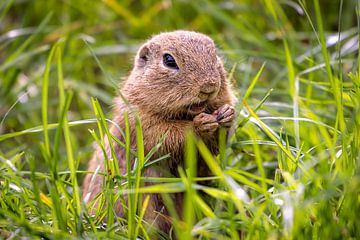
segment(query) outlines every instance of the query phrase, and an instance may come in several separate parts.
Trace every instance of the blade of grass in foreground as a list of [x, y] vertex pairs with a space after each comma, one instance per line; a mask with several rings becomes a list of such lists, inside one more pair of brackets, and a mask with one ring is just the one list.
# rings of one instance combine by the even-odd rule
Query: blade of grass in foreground
[[[104, 115], [100, 105], [97, 99], [92, 98], [92, 103], [96, 117], [100, 136], [100, 146], [103, 152], [104, 162], [104, 170], [107, 174], [105, 176], [105, 181], [106, 183], [102, 192], [101, 203], [107, 203], [106, 207], [107, 223], [107, 230], [112, 231], [113, 226], [115, 219], [113, 208], [115, 204], [115, 199], [113, 190], [114, 188], [114, 176], [119, 175], [119, 170], [118, 165], [117, 156], [114, 149], [114, 145], [112, 140], [112, 136], [106, 123], [106, 119]], [[99, 145], [99, 138], [93, 133], [94, 138], [97, 139]], [[103, 209], [98, 207], [97, 213], [102, 213], [98, 209]]]
[[[147, 195], [145, 198], [144, 202], [142, 204], [141, 210], [139, 215], [138, 222], [135, 229], [135, 236], [138, 236], [139, 232], [139, 228], [140, 229], [142, 225], [142, 221], [144, 217], [146, 209], [147, 209], [149, 203], [150, 197], [150, 195]], [[145, 230], [141, 231], [143, 232], [145, 239], [149, 240], [149, 237]]]
[[[334, 77], [333, 71], [331, 68], [330, 60], [328, 52], [326, 45], [325, 33], [324, 32], [322, 17], [319, 2], [319, 0], [313, 0], [314, 5], [315, 9], [315, 12], [319, 34], [320, 45], [321, 47], [324, 60], [328, 77], [331, 85], [332, 91], [331, 91], [334, 96], [334, 99], [336, 103], [336, 115], [335, 128], [340, 130], [344, 135], [346, 126], [344, 117], [344, 113], [343, 100], [342, 102], [343, 95], [342, 82], [336, 77]], [[330, 149], [331, 157], [334, 161], [336, 159], [335, 150], [335, 146], [337, 142], [338, 138], [336, 132], [333, 139], [333, 145]], [[347, 166], [341, 164], [337, 164], [338, 170], [342, 171], [347, 169]], [[342, 162], [344, 159], [341, 158], [340, 161]]]
[[63, 212], [61, 208], [59, 191], [56, 184], [58, 180], [56, 169], [56, 164], [58, 163], [51, 161], [53, 160], [51, 152], [49, 135], [48, 128], [48, 114], [47, 116], [48, 108], [48, 101], [49, 81], [49, 77], [50, 73], [51, 65], [55, 52], [58, 47], [58, 44], [55, 44], [50, 51], [45, 68], [43, 80], [42, 95], [42, 115], [44, 139], [45, 143], [41, 147], [44, 159], [50, 169], [51, 173], [51, 184], [47, 181], [47, 185], [49, 189], [53, 205], [51, 205], [54, 220], [54, 224], [57, 229], [66, 229], [65, 217], [63, 216]]
[[[128, 112], [124, 111], [125, 132], [125, 157], [127, 173], [127, 188], [129, 192], [133, 190], [133, 186], [131, 178], [131, 170], [132, 164], [131, 166], [130, 150], [131, 146], [130, 137], [130, 128], [129, 121]], [[135, 202], [134, 198], [134, 194], [130, 193], [128, 195], [128, 209], [127, 213], [128, 233], [128, 238], [130, 239], [134, 238], [135, 231], [134, 224], [135, 226], [135, 221], [136, 206], [134, 206]]]
[[284, 49], [286, 57], [286, 63], [288, 72], [289, 88], [289, 93], [292, 98], [293, 104], [293, 117], [295, 118], [294, 123], [294, 130], [296, 147], [299, 148], [300, 142], [300, 126], [298, 120], [297, 120], [299, 116], [299, 105], [298, 101], [299, 101], [298, 97], [299, 91], [300, 90], [298, 84], [295, 79], [295, 70], [292, 58], [292, 55], [289, 47], [288, 42], [285, 38], [283, 41]]
[[[183, 215], [184, 220], [185, 224], [185, 231], [183, 235], [184, 239], [191, 239], [191, 232], [193, 227], [194, 221], [194, 207], [193, 200], [196, 195], [196, 193], [192, 186], [193, 180], [196, 176], [197, 162], [197, 155], [195, 141], [195, 137], [192, 133], [188, 133], [186, 138], [185, 149], [185, 163], [186, 173], [180, 174], [186, 188], [184, 204]], [[181, 173], [182, 171], [178, 172]]]
[[[67, 227], [65, 220], [64, 212], [61, 206], [60, 199], [60, 193], [58, 188], [59, 186], [64, 196], [69, 195], [62, 185], [63, 183], [57, 175], [57, 151], [60, 139], [60, 130], [62, 130], [64, 135], [67, 155], [68, 165], [70, 171], [70, 175], [72, 190], [72, 202], [69, 201], [68, 197], [66, 197], [68, 205], [70, 204], [69, 208], [73, 210], [73, 219], [75, 224], [71, 228], [73, 232], [80, 232], [79, 226], [80, 226], [78, 219], [80, 215], [80, 199], [76, 173], [77, 164], [74, 159], [67, 116], [67, 112], [69, 108], [72, 97], [72, 93], [66, 95], [63, 84], [62, 65], [62, 59], [60, 43], [59, 41], [58, 43], [54, 45], [49, 54], [43, 78], [42, 99], [42, 112], [43, 128], [45, 143], [41, 148], [46, 162], [52, 173], [51, 176], [52, 177], [51, 181], [53, 184], [49, 185], [53, 204], [52, 206], [54, 213], [54, 217], [55, 225], [59, 228], [65, 230]], [[52, 155], [50, 144], [48, 118], [47, 114], [48, 102], [49, 80], [51, 64], [56, 50], [57, 56], [58, 85], [60, 105], [59, 120], [59, 127], [55, 139], [55, 151]]]
[[[64, 117], [64, 125], [63, 132], [65, 141], [67, 157], [68, 162], [68, 166], [70, 170], [70, 175], [72, 190], [74, 208], [75, 212], [74, 213], [74, 218], [75, 226], [79, 227], [80, 226], [79, 217], [80, 217], [81, 205], [80, 193], [78, 184], [77, 179], [77, 165], [74, 156], [70, 134], [70, 130], [69, 130], [67, 114], [65, 114]], [[67, 112], [69, 108], [73, 93], [71, 91], [68, 95], [67, 93], [66, 96], [64, 104], [64, 109], [67, 109], [63, 112]], [[77, 229], [77, 233], [80, 233], [80, 229]]]
[[44, 158], [47, 162], [49, 167], [51, 164], [49, 161], [51, 157], [51, 153], [49, 136], [48, 127], [48, 100], [49, 80], [49, 76], [50, 72], [51, 64], [56, 48], [56, 46], [53, 46], [49, 54], [45, 68], [45, 70], [42, 85], [42, 106], [41, 104], [42, 118], [43, 129], [44, 139], [44, 151], [45, 155]]
[[[33, 133], [43, 132], [45, 130], [44, 129], [43, 125], [39, 125], [41, 126], [38, 126], [26, 129], [21, 131], [8, 133], [1, 135], [0, 136], [0, 142], [8, 139], [17, 137]], [[83, 119], [85, 120], [81, 120], [68, 122], [69, 127], [74, 126], [85, 124], [94, 123], [96, 123], [96, 119]], [[52, 123], [47, 125], [47, 130], [52, 130], [58, 128], [60, 124], [58, 123]]]
[[96, 107], [97, 119], [101, 121], [97, 124], [100, 125], [101, 129], [104, 129], [107, 138], [105, 142], [108, 144], [108, 149], [110, 152], [106, 153], [111, 155], [111, 160], [109, 165], [110, 167], [111, 172], [111, 176], [116, 175], [120, 175], [120, 173], [118, 163], [117, 156], [112, 138], [112, 135], [107, 124], [105, 116], [102, 110], [99, 102], [97, 99], [93, 99], [94, 105]]
[[[143, 171], [145, 158], [144, 149], [143, 134], [141, 125], [140, 116], [136, 114], [135, 124], [136, 132], [137, 156], [135, 168], [134, 170], [135, 174], [134, 186], [135, 190], [134, 201], [134, 213], [133, 213], [135, 216], [137, 208], [142, 209], [143, 204], [142, 200], [142, 196], [141, 192], [139, 195], [139, 190], [140, 186], [142, 173]], [[135, 231], [134, 232], [134, 236], [137, 237], [137, 231], [138, 227], [136, 227]], [[140, 218], [137, 225], [141, 224], [141, 218]]]
[[[55, 210], [57, 223], [62, 231], [67, 231], [67, 227], [74, 233], [79, 233], [81, 229], [77, 229], [80, 221], [77, 220], [76, 212], [80, 210], [78, 187], [75, 171], [76, 167], [72, 167], [68, 164], [74, 160], [74, 157], [68, 155], [73, 155], [72, 151], [67, 147], [68, 165], [70, 170], [69, 173], [73, 192], [70, 195], [64, 184], [63, 179], [59, 177], [58, 170], [58, 162], [60, 157], [59, 153], [59, 149], [62, 133], [65, 135], [65, 146], [67, 143], [65, 131], [69, 131], [64, 128], [64, 124], [68, 124], [67, 113], [69, 109], [73, 93], [65, 94], [63, 74], [62, 61], [63, 42], [60, 40], [55, 44], [56, 52], [57, 72], [58, 82], [59, 104], [58, 120], [59, 124], [54, 138], [54, 148], [51, 161], [52, 167], [51, 166], [53, 181], [52, 186], [48, 186], [52, 192], [51, 197], [54, 203], [53, 207]], [[70, 221], [66, 221], [66, 211], [69, 209], [75, 215], [74, 222]], [[75, 182], [73, 181], [75, 177]]]
[[255, 76], [252, 80], [245, 93], [242, 100], [245, 101], [247, 101], [248, 98], [252, 92], [262, 72], [264, 68], [266, 63], [264, 62]]

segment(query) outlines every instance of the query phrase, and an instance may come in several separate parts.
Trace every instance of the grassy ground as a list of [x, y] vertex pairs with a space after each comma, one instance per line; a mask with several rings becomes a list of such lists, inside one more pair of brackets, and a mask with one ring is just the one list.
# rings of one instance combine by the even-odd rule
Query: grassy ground
[[[306, 0], [178, 1], [154, 1], [148, 0], [58, 1], [2, 0], [0, 7], [0, 238], [62, 239], [73, 238], [133, 238], [150, 239], [147, 229], [149, 223], [140, 220], [147, 204], [136, 204], [144, 192], [162, 192], [165, 199], [172, 190], [186, 192], [184, 218], [174, 216], [174, 231], [180, 239], [334, 239], [360, 239], [360, 222], [358, 218], [360, 210], [360, 93], [359, 38], [359, 1], [341, 0]], [[108, 128], [103, 113], [110, 119], [112, 99], [117, 93], [117, 83], [131, 70], [132, 57], [139, 44], [154, 33], [175, 29], [191, 29], [209, 34], [217, 42], [239, 99], [237, 131], [228, 144], [222, 140], [220, 155], [215, 158], [211, 157], [201, 142], [191, 142], [188, 146], [190, 153], [198, 149], [213, 172], [218, 187], [206, 188], [198, 184], [191, 163], [180, 179], [151, 179], [158, 183], [150, 189], [134, 187], [148, 180], [135, 173], [142, 169], [135, 169], [120, 193], [135, 190], [125, 219], [116, 218], [110, 208], [90, 218], [80, 198], [80, 188], [87, 162], [93, 151], [92, 143]], [[110, 185], [103, 189], [109, 202], [115, 198]], [[147, 160], [138, 146], [138, 159]], [[107, 225], [101, 221], [105, 216], [108, 220]], [[172, 204], [170, 199], [167, 204], [171, 210]], [[193, 162], [191, 155], [186, 160]]]

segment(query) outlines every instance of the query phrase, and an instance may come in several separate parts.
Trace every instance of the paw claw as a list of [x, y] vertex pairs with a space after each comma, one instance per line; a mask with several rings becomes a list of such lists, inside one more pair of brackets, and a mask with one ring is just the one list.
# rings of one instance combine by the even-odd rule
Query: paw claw
[[204, 113], [199, 113], [193, 120], [194, 126], [197, 132], [202, 133], [212, 133], [216, 131], [218, 129], [219, 125], [219, 124], [216, 119], [216, 116], [210, 114]]
[[234, 107], [228, 104], [225, 104], [217, 110], [218, 114], [216, 118], [217, 122], [222, 126], [224, 126], [228, 127], [232, 125], [232, 121], [234, 120], [235, 111]]

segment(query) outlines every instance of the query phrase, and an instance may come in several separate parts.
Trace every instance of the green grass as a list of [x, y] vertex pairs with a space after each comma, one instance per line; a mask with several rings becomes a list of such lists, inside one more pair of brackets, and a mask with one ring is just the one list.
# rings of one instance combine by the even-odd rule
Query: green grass
[[[294, 0], [190, 1], [115, 0], [93, 1], [29, 1], [2, 0], [0, 4], [0, 239], [27, 237], [33, 239], [96, 239], [100, 238], [129, 239], [168, 239], [169, 235], [148, 231], [150, 223], [143, 220], [149, 199], [147, 193], [159, 193], [163, 197], [174, 223], [173, 233], [182, 239], [360, 239], [360, 234], [360, 113], [360, 67], [359, 40], [360, 32], [359, 1]], [[127, 147], [126, 162], [129, 167], [131, 155], [138, 157], [133, 169], [128, 168], [127, 176], [120, 176], [113, 145], [110, 157], [105, 158], [107, 166], [106, 181], [103, 192], [97, 197], [105, 208], [89, 214], [90, 205], [85, 205], [81, 198], [81, 186], [87, 164], [93, 152], [93, 142], [103, 147], [107, 138], [112, 139], [109, 130], [113, 97], [119, 94], [117, 85], [130, 71], [136, 48], [152, 34], [175, 29], [189, 29], [203, 32], [211, 36], [218, 45], [238, 98], [238, 126], [233, 136], [228, 141], [222, 133], [219, 137], [220, 151], [219, 156], [212, 156], [204, 143], [190, 137], [186, 145], [185, 169], [179, 169], [180, 178], [152, 178], [142, 176], [143, 170], [157, 161], [166, 161], [166, 156], [150, 162], [153, 152], [144, 152], [141, 123], [136, 121], [137, 147], [135, 151], [130, 149], [129, 128], [123, 129], [127, 140], [122, 144]], [[196, 177], [196, 151], [201, 154], [214, 175], [205, 179]], [[185, 192], [183, 216], [177, 215], [170, 196], [173, 192]], [[123, 202], [126, 212], [124, 219], [116, 217], [111, 206], [117, 201]], [[202, 185], [205, 180], [215, 182], [210, 186]], [[129, 194], [128, 206], [124, 200], [124, 194]], [[147, 182], [154, 183], [148, 187], [143, 185]]]

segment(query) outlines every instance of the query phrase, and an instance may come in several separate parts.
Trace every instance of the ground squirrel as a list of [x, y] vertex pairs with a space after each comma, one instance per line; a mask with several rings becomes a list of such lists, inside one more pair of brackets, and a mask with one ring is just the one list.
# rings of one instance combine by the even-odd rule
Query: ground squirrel
[[[222, 61], [217, 55], [215, 45], [212, 39], [203, 34], [189, 31], [173, 31], [159, 34], [153, 37], [140, 47], [135, 58], [134, 67], [121, 89], [122, 94], [129, 103], [125, 103], [119, 96], [115, 100], [113, 122], [121, 128], [124, 128], [124, 111], [129, 112], [129, 118], [132, 148], [136, 148], [135, 125], [134, 115], [130, 112], [135, 110], [139, 114], [143, 131], [145, 154], [151, 150], [159, 141], [166, 132], [166, 138], [154, 157], [158, 157], [170, 153], [170, 158], [144, 171], [144, 176], [163, 176], [169, 173], [176, 175], [178, 166], [183, 164], [183, 149], [187, 131], [191, 130], [204, 141], [213, 153], [217, 154], [218, 129], [222, 126], [228, 129], [232, 124], [234, 117], [234, 107], [235, 99], [226, 75]], [[164, 206], [159, 195], [153, 194], [144, 219], [151, 223], [153, 219], [158, 218], [156, 224], [160, 230], [167, 232], [171, 223], [160, 217], [156, 217], [156, 212], [164, 211]], [[102, 190], [103, 178], [99, 176], [92, 179], [92, 175], [88, 174], [84, 179], [83, 190], [83, 198], [87, 200], [92, 199]], [[92, 172], [100, 166], [100, 170], [104, 170], [103, 153], [98, 149], [90, 161], [88, 170]], [[116, 149], [121, 174], [126, 175], [125, 150], [117, 144]], [[198, 162], [199, 169], [198, 176], [210, 175], [203, 162]], [[110, 130], [113, 135], [124, 141], [123, 136], [114, 124]], [[124, 214], [121, 204], [116, 204], [115, 210], [120, 217]], [[178, 199], [177, 206], [181, 210], [182, 199]]]

